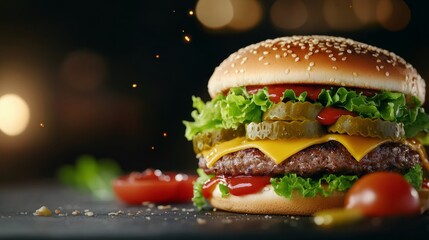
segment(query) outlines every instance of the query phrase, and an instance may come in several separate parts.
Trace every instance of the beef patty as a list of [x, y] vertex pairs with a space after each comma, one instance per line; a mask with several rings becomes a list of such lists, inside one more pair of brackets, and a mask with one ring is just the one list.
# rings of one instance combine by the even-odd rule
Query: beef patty
[[353, 157], [343, 145], [335, 141], [330, 141], [325, 143], [309, 147], [293, 155], [278, 165], [269, 157], [256, 148], [247, 149], [228, 154], [222, 157], [210, 169], [206, 165], [206, 160], [202, 157], [199, 158], [199, 167], [204, 169], [205, 173], [219, 175], [267, 175], [271, 176], [282, 175], [288, 173], [295, 173], [301, 176], [313, 176], [327, 173], [348, 174], [354, 174], [361, 175], [377, 171], [391, 171], [403, 173], [417, 164], [421, 164], [420, 155], [405, 144], [391, 142], [382, 144], [373, 150], [358, 162]]

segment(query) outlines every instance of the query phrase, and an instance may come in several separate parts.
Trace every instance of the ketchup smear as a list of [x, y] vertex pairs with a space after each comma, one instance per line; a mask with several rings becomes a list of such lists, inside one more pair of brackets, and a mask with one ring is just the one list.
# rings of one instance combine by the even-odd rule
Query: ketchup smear
[[[307, 96], [310, 100], [315, 101], [317, 100], [320, 93], [323, 89], [330, 88], [322, 85], [310, 85], [288, 84], [280, 84], [274, 85], [267, 86], [268, 92], [271, 100], [275, 103], [281, 102], [280, 101], [283, 96], [283, 94], [286, 89], [290, 89], [294, 91], [297, 96], [303, 92], [307, 92]], [[378, 91], [364, 89], [356, 88], [355, 91], [364, 95], [368, 97], [374, 96]], [[259, 89], [263, 89], [265, 86], [247, 86], [246, 89], [249, 94], [253, 94], [257, 93]]]
[[216, 176], [207, 181], [203, 186], [202, 191], [203, 196], [207, 199], [212, 198], [212, 193], [215, 188], [219, 183], [223, 184], [227, 186], [230, 194], [237, 196], [241, 196], [254, 193], [261, 191], [264, 187], [270, 183], [270, 176], [248, 176], [242, 175], [240, 176]]

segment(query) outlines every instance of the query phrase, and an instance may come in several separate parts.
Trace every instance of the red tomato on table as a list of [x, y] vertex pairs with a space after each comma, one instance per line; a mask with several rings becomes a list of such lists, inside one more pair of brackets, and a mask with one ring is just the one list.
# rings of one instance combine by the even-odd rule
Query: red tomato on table
[[191, 200], [193, 195], [193, 183], [197, 177], [193, 175], [189, 175], [172, 172], [163, 173], [159, 170], [148, 169], [143, 172], [135, 172], [115, 179], [113, 183], [113, 188], [117, 197], [124, 202], [130, 204], [140, 204], [144, 202], [162, 203], [181, 202], [186, 202]]
[[345, 207], [349, 209], [360, 209], [365, 216], [382, 216], [407, 215], [420, 214], [420, 209], [419, 196], [417, 191], [405, 180], [403, 176], [397, 173], [385, 172], [378, 172], [363, 176], [350, 188], [346, 195], [345, 202]]

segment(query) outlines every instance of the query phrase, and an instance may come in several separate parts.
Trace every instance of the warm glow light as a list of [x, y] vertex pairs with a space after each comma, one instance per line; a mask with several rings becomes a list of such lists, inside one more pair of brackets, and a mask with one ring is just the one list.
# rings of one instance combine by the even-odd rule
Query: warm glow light
[[161, 57], [159, 56], [161, 55], [157, 54], [154, 56], [158, 59]]
[[44, 123], [40, 123], [40, 127], [44, 128], [45, 127]]
[[308, 17], [308, 13], [306, 5], [300, 0], [277, 0], [271, 7], [270, 15], [272, 21], [275, 26], [284, 29], [296, 29], [300, 27], [306, 23]]
[[227, 26], [238, 30], [246, 30], [251, 28], [257, 25], [261, 21], [262, 15], [262, 8], [259, 2], [255, 0], [231, 0], [233, 8], [233, 17], [231, 21]]
[[341, 30], [354, 30], [359, 28], [363, 25], [356, 16], [354, 11], [353, 6], [351, 1], [341, 0], [325, 0], [323, 8], [323, 13], [326, 21], [328, 25], [334, 29]]
[[362, 23], [366, 24], [370, 24], [376, 22], [376, 8], [378, 1], [370, 0], [353, 0], [352, 3], [353, 9], [356, 16]]
[[27, 104], [22, 98], [17, 95], [13, 94], [7, 94], [0, 97], [0, 130], [6, 134], [11, 136], [15, 136], [21, 134], [27, 127], [29, 122], [30, 114], [29, 108]]
[[193, 14], [195, 13], [191, 10], [189, 10], [188, 14], [191, 16], [195, 15]]
[[407, 4], [402, 0], [379, 0], [376, 9], [376, 15], [377, 19], [382, 26], [387, 29], [391, 31], [397, 31], [402, 29], [406, 27], [409, 22], [411, 17], [411, 13], [409, 8]]
[[165, 133], [164, 131], [163, 136], [166, 137], [167, 135], [166, 131]]
[[133, 88], [137, 88], [138, 85], [135, 83], [133, 83], [132, 86]]
[[233, 6], [230, 0], [199, 0], [196, 6], [195, 10], [197, 18], [205, 27], [215, 29], [224, 27], [232, 21], [234, 13]]
[[189, 35], [185, 35], [184, 38], [185, 41], [189, 43], [191, 40], [190, 36]]

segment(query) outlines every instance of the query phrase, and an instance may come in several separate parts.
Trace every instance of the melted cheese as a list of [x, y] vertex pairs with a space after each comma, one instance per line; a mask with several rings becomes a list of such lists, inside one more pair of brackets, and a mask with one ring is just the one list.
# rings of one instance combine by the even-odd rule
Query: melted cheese
[[286, 140], [248, 140], [244, 137], [231, 140], [215, 145], [212, 149], [202, 152], [202, 154], [207, 161], [207, 165], [209, 168], [213, 166], [218, 159], [227, 154], [241, 150], [251, 148], [256, 148], [274, 160], [275, 164], [279, 164], [296, 153], [304, 149], [313, 145], [320, 144], [330, 141], [336, 141], [342, 144], [358, 162], [367, 154], [381, 144], [392, 140], [387, 139], [371, 138], [359, 136], [353, 136], [338, 134], [328, 134], [318, 138], [284, 139]]

